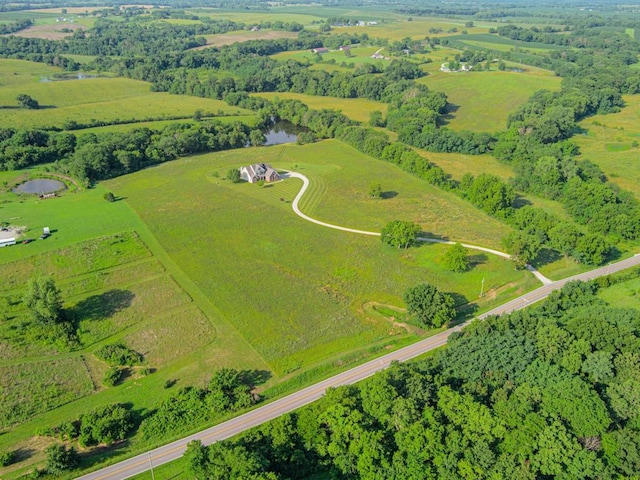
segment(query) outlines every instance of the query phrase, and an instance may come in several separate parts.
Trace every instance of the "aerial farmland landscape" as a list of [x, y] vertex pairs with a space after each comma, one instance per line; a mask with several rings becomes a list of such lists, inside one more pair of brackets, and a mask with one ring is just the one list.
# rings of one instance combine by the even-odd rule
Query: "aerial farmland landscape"
[[371, 0], [268, 1], [260, 0], [168, 0], [137, 5], [125, 2], [35, 0], [0, 4], [0, 479], [340, 479], [637, 479], [640, 471], [640, 112], [640, 4], [498, 1], [480, 3]]

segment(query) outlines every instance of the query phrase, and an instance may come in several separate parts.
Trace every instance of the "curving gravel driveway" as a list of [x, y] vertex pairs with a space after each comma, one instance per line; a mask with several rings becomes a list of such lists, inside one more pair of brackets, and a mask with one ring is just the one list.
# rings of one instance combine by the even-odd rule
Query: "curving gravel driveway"
[[[320, 221], [305, 214], [299, 209], [299, 202], [308, 188], [310, 182], [306, 176], [297, 172], [286, 171], [282, 178], [299, 178], [304, 184], [292, 202], [293, 211], [302, 218], [310, 222], [329, 228], [353, 233], [380, 237], [380, 233], [349, 228]], [[471, 244], [461, 243], [462, 246], [466, 248], [493, 254], [504, 258], [511, 259], [510, 255], [501, 251], [489, 248]], [[548, 278], [531, 266], [527, 265], [526, 269], [545, 285], [553, 284], [553, 280]], [[453, 245], [457, 242], [425, 237], [418, 237], [417, 240], [426, 243], [435, 243]]]

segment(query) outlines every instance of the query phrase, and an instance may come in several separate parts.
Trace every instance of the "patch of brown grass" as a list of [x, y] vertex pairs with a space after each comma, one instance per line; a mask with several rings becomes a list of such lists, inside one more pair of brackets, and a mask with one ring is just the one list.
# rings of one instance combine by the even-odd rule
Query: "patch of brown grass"
[[72, 32], [63, 32], [62, 29], [68, 29], [72, 31], [79, 29], [83, 29], [82, 25], [75, 23], [63, 23], [61, 24], [34, 25], [13, 34], [16, 36], [28, 38], [37, 38], [51, 40], [60, 40], [68, 37], [72, 35]]
[[201, 47], [197, 47], [194, 49], [200, 49], [223, 46], [251, 40], [270, 40], [286, 38], [296, 38], [298, 33], [283, 31], [262, 31], [248, 31], [211, 35], [206, 35], [207, 44]]

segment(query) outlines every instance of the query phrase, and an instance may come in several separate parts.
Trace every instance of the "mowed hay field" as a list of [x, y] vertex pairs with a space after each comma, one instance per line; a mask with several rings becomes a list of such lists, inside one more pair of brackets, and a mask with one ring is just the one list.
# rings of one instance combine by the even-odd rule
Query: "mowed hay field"
[[609, 180], [624, 189], [633, 192], [640, 200], [640, 147], [634, 145], [640, 144], [640, 95], [624, 96], [625, 107], [618, 113], [590, 117], [580, 122], [580, 127], [587, 131], [585, 135], [576, 135], [571, 139], [580, 147], [581, 159], [593, 161], [605, 172]]
[[[130, 120], [193, 115], [197, 109], [207, 114], [253, 115], [250, 111], [230, 106], [223, 101], [186, 96], [152, 92], [148, 83], [124, 78], [93, 78], [81, 80], [48, 81], [42, 83], [41, 78], [63, 73], [62, 70], [25, 61], [11, 60], [0, 60], [0, 106], [4, 106], [0, 127], [37, 128], [60, 126], [69, 121], [84, 123], [98, 120], [107, 122], [117, 120]], [[18, 109], [16, 97], [20, 94], [27, 94], [38, 101], [42, 108], [35, 110]]]
[[354, 99], [347, 99], [332, 97], [323, 97], [297, 93], [285, 92], [264, 92], [253, 95], [272, 100], [276, 98], [298, 100], [305, 104], [312, 109], [332, 109], [339, 110], [350, 119], [361, 122], [368, 122], [372, 112], [377, 110], [386, 115], [387, 109], [387, 104], [362, 98]]
[[[469, 274], [452, 274], [438, 264], [447, 247], [431, 245], [405, 251], [382, 245], [378, 238], [331, 230], [302, 220], [292, 212], [290, 203], [302, 184], [298, 179], [291, 179], [262, 188], [246, 183], [232, 184], [214, 175], [250, 161], [276, 161], [283, 147], [262, 147], [193, 157], [172, 162], [108, 182], [109, 187], [127, 199], [178, 265], [267, 362], [277, 376], [306, 368], [340, 354], [376, 344], [394, 343], [407, 333], [382, 319], [371, 319], [361, 311], [365, 302], [380, 301], [402, 306], [401, 296], [406, 288], [421, 281], [432, 281], [445, 290], [457, 292], [468, 301], [476, 300], [481, 279], [486, 277], [496, 295], [483, 301], [501, 300], [536, 284], [527, 274], [514, 270], [508, 261], [479, 255], [477, 268]], [[356, 180], [354, 176], [367, 161], [386, 176], [392, 167], [365, 157], [338, 142], [323, 142], [302, 147], [287, 146], [277, 167], [289, 167], [294, 163], [314, 181], [309, 202], [302, 204], [303, 210], [324, 220], [377, 228], [367, 217], [378, 211], [378, 216], [393, 218], [398, 212], [388, 213], [394, 203], [391, 199], [365, 208], [364, 192], [340, 192], [338, 171], [365, 189], [370, 179]], [[391, 185], [399, 191], [396, 201], [414, 209], [429, 195], [419, 196], [415, 190], [429, 185], [408, 179]], [[356, 222], [356, 209], [346, 204], [359, 196], [362, 215]], [[449, 223], [474, 221], [469, 218], [451, 218]], [[332, 208], [337, 210], [331, 219], [327, 215]], [[449, 208], [440, 212], [445, 216], [452, 212]], [[459, 230], [469, 230], [469, 225], [461, 225]], [[336, 189], [325, 187], [336, 182]], [[487, 229], [496, 228], [488, 221]]]
[[522, 73], [493, 71], [485, 72], [436, 72], [417, 81], [428, 86], [431, 90], [444, 92], [448, 96], [448, 101], [451, 105], [450, 113], [445, 117], [449, 127], [456, 130], [484, 131], [492, 133], [506, 129], [507, 116], [539, 89], [559, 90], [561, 79], [548, 72], [537, 70], [533, 73]]
[[297, 38], [298, 34], [296, 32], [292, 32], [269, 30], [261, 30], [259, 31], [246, 31], [232, 32], [224, 34], [203, 35], [207, 42], [206, 46], [197, 47], [194, 49], [200, 49], [212, 47], [218, 47], [235, 43], [253, 40], [272, 40], [286, 38]]

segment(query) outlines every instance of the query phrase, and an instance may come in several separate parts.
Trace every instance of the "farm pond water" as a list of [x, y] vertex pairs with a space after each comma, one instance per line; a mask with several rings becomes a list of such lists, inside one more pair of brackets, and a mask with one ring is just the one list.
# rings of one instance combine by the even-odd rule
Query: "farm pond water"
[[303, 130], [288, 122], [280, 121], [274, 124], [267, 130], [263, 132], [266, 140], [264, 145], [266, 146], [290, 143], [296, 143], [298, 134]]
[[28, 181], [17, 186], [14, 190], [15, 193], [41, 194], [45, 194], [55, 192], [65, 188], [65, 184], [57, 180], [47, 179], [37, 179]]

